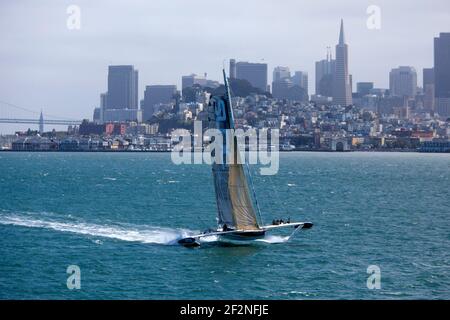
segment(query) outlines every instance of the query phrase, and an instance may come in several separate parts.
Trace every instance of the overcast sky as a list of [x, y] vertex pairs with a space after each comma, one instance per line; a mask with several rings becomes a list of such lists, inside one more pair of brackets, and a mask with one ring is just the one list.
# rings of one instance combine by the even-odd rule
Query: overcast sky
[[[180, 88], [182, 75], [193, 73], [202, 74], [206, 72], [211, 79], [219, 80], [223, 62], [231, 57], [241, 61], [266, 62], [269, 66], [269, 82], [274, 66], [288, 66], [292, 71], [303, 70], [309, 73], [310, 93], [314, 93], [314, 62], [325, 57], [327, 45], [334, 47], [338, 40], [340, 18], [344, 19], [347, 42], [349, 46], [349, 69], [355, 83], [361, 81], [374, 81], [376, 87], [388, 87], [388, 70], [399, 65], [413, 65], [418, 72], [419, 86], [422, 81], [422, 68], [433, 66], [433, 38], [441, 32], [450, 32], [450, 0], [369, 0], [302, 0], [249, 0], [231, 1], [201, 0], [102, 1], [52, 0], [27, 1], [1, 0], [0, 7], [0, 100], [46, 113], [75, 119], [92, 118], [92, 110], [99, 105], [99, 94], [107, 90], [107, 69], [109, 64], [133, 64], [139, 71], [139, 96], [142, 100], [145, 84], [175, 84]], [[369, 5], [378, 5], [381, 10], [381, 30], [369, 30], [366, 25], [368, 17], [366, 10]], [[66, 25], [69, 16], [66, 12], [68, 5], [78, 5], [81, 10], [81, 30], [69, 30]], [[0, 117], [13, 116], [31, 117], [31, 114], [9, 111], [0, 103]], [[0, 125], [0, 133], [7, 133], [20, 126]]]

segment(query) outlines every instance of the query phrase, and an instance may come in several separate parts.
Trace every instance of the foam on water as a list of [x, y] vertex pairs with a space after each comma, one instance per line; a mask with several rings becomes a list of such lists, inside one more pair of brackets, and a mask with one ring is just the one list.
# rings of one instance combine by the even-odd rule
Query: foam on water
[[150, 244], [175, 245], [180, 238], [187, 236], [193, 232], [188, 230], [146, 226], [138, 226], [102, 225], [80, 222], [64, 222], [46, 218], [37, 218], [28, 216], [21, 214], [11, 214], [3, 215], [0, 215], [0, 224], [36, 228], [43, 228], [63, 232], [67, 232], [85, 235], [101, 237]]
[[266, 234], [264, 238], [255, 240], [255, 241], [260, 242], [262, 242], [270, 244], [284, 243], [288, 241], [290, 237], [288, 236], [269, 235]]
[[[78, 221], [59, 221], [52, 218], [48, 213], [38, 214], [38, 218], [35, 213], [32, 214], [0, 214], [0, 224], [36, 228], [40, 228], [49, 229], [61, 232], [66, 232], [84, 235], [107, 238], [116, 239], [124, 241], [139, 242], [147, 244], [176, 245], [178, 240], [199, 233], [186, 229], [166, 228], [151, 226], [145, 226], [129, 225], [125, 226], [117, 225], [105, 225], [95, 224]], [[256, 244], [261, 243], [274, 244], [287, 242], [290, 236], [267, 235], [263, 238], [250, 241]], [[201, 238], [202, 243], [208, 243], [212, 244], [221, 240], [218, 236], [213, 235]]]

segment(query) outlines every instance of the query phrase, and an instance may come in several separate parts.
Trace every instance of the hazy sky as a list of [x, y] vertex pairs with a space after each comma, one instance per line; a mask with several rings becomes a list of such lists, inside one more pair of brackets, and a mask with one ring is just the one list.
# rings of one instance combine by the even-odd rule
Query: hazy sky
[[[290, 67], [291, 71], [304, 70], [309, 73], [310, 93], [314, 93], [314, 62], [325, 57], [327, 46], [332, 46], [333, 52], [338, 39], [340, 18], [344, 19], [347, 42], [349, 46], [349, 67], [354, 83], [361, 81], [374, 81], [376, 87], [388, 87], [388, 70], [399, 65], [413, 65], [418, 71], [419, 86], [422, 81], [422, 68], [433, 66], [433, 38], [441, 32], [450, 32], [450, 0], [406, 1], [384, 0], [309, 0], [262, 0], [218, 1], [214, 0], [86, 1], [60, 1], [52, 0], [26, 1], [0, 0], [0, 100], [39, 111], [42, 107], [45, 113], [78, 119], [92, 117], [92, 111], [99, 103], [99, 94], [106, 91], [108, 64], [133, 64], [139, 71], [139, 96], [141, 100], [146, 84], [176, 84], [180, 88], [182, 75], [193, 73], [202, 74], [207, 72], [209, 78], [219, 80], [224, 60], [234, 58], [238, 60], [269, 63], [269, 82], [273, 68], [278, 65]], [[69, 30], [66, 25], [68, 5], [78, 5], [81, 10], [81, 30]], [[368, 16], [366, 12], [368, 5], [378, 5], [381, 10], [381, 30], [369, 30], [366, 25]], [[25, 113], [6, 111], [5, 106], [0, 103], [0, 117], [13, 116], [33, 116]], [[19, 126], [0, 125], [0, 133], [10, 132]]]

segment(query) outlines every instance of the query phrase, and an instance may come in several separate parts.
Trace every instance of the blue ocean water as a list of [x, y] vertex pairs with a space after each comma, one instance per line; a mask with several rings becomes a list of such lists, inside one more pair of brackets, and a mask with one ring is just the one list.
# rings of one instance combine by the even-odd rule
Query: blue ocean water
[[[227, 247], [211, 244], [195, 249], [188, 249], [175, 244], [179, 237], [215, 226], [216, 208], [210, 167], [206, 165], [173, 165], [169, 154], [148, 153], [0, 153], [0, 299], [322, 299], [450, 299], [450, 154], [386, 153], [281, 153], [279, 174], [272, 176], [254, 175], [253, 180], [264, 220], [269, 223], [275, 218], [291, 216], [291, 220], [312, 221], [315, 226], [287, 242], [283, 235], [276, 235], [254, 245], [242, 247]], [[69, 290], [66, 286], [68, 265], [79, 265], [81, 272], [81, 290]], [[381, 289], [368, 290], [366, 283], [368, 265], [377, 265], [381, 271]]]

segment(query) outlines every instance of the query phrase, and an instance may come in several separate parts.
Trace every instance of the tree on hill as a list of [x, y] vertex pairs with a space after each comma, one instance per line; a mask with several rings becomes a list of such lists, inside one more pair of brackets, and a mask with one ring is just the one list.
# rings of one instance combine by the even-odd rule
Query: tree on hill
[[191, 87], [187, 87], [182, 90], [182, 95], [183, 101], [188, 103], [190, 102], [194, 102], [196, 101], [196, 97], [199, 92], [202, 91], [202, 87], [200, 85], [196, 84], [195, 84]]

